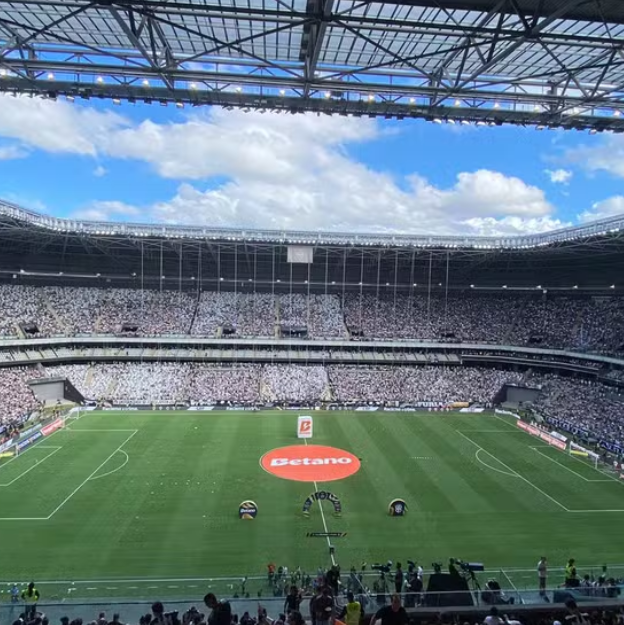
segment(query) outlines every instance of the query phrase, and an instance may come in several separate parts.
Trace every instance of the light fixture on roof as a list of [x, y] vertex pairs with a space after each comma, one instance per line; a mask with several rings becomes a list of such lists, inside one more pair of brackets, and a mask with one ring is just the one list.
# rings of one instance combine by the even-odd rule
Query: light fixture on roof
[[476, 285], [472, 284], [471, 283], [470, 288], [475, 288], [475, 286]]
[[621, 115], [621, 111], [619, 110], [615, 110], [613, 113], [614, 117], [620, 117]]
[[503, 289], [507, 289], [508, 288], [507, 285], [503, 285], [502, 287]]
[[148, 79], [144, 79], [142, 82], [142, 85], [145, 87], [149, 87], [150, 85], [149, 81]]
[[594, 128], [593, 128], [589, 130], [589, 134], [592, 135], [593, 135], [597, 134], [597, 130]]
[[75, 99], [73, 95], [68, 94], [67, 96], [66, 94], [66, 100], [70, 102], [74, 102]]
[[0, 77], [6, 77], [8, 75], [8, 71], [4, 68], [0, 68]]
[[454, 103], [454, 106], [459, 107], [461, 104], [460, 100], [458, 99], [456, 99]]
[[160, 105], [164, 107], [167, 107], [168, 106], [168, 102], [165, 100], [160, 100]]
[[541, 289], [543, 287], [541, 285], [537, 285], [536, 287], [537, 289]]
[[102, 76], [98, 76], [96, 79], [96, 81], [98, 84], [102, 84], [104, 81], [103, 77]]
[[439, 125], [442, 124], [442, 120], [438, 118], [435, 118], [431, 121], [434, 121], [432, 122]]
[[368, 101], [371, 102], [375, 100], [375, 96], [374, 94], [370, 94], [368, 97]]
[[325, 91], [327, 92], [324, 92], [324, 96], [327, 100], [328, 99], [331, 97], [331, 93], [329, 91]]
[[494, 102], [493, 108], [495, 109], [499, 109], [500, 108], [500, 104], [498, 102]]
[[279, 96], [283, 96], [285, 95], [285, 91], [284, 89], [280, 89], [279, 94], [281, 95]]
[[410, 104], [414, 104], [415, 102], [415, 98], [411, 97], [409, 99]]
[[193, 90], [197, 89], [197, 84], [193, 82], [191, 82], [189, 86], [190, 89]]
[[119, 105], [121, 104], [121, 100], [119, 98], [115, 97], [112, 101], [114, 105]]
[[180, 101], [177, 101], [176, 104], [175, 104], [178, 109], [180, 109], [184, 108], [184, 103]]
[[574, 285], [573, 288], [574, 289], [578, 289], [578, 285]]
[[238, 86], [237, 86], [235, 90], [237, 93], [241, 93], [242, 91], [242, 87]]
[[50, 80], [54, 80], [54, 74], [50, 72], [50, 73], [47, 74], [47, 79]]
[[470, 125], [470, 122], [467, 120], [461, 120], [460, 124], [465, 126]]
[[610, 289], [615, 289], [615, 284], [612, 284], [610, 287]]
[[220, 277], [220, 281], [224, 281], [224, 278], [222, 277]]

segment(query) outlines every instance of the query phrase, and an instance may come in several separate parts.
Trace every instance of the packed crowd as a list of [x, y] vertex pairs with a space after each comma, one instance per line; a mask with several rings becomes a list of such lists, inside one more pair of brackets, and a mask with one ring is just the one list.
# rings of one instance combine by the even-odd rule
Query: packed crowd
[[472, 292], [452, 293], [447, 296], [419, 294], [390, 296], [347, 293], [343, 299], [337, 295], [216, 292], [191, 293], [175, 291], [0, 285], [0, 336], [19, 336], [29, 324], [34, 325], [35, 335], [43, 336], [91, 333], [119, 333], [134, 327], [138, 335], [188, 334], [209, 337], [228, 336], [270, 338], [294, 330], [313, 339], [344, 339], [351, 335], [367, 339], [459, 341], [542, 346], [610, 353], [621, 351], [624, 344], [624, 297], [544, 296], [540, 292], [502, 295]]
[[606, 440], [624, 448], [624, 397], [617, 394], [614, 389], [603, 385], [594, 384], [581, 380], [572, 380], [551, 374], [544, 374], [539, 377], [539, 381], [542, 386], [542, 391], [535, 407], [546, 416], [561, 421], [568, 421], [581, 432], [601, 440]]
[[3, 440], [10, 437], [11, 432], [20, 427], [31, 412], [37, 408], [37, 403], [27, 383], [28, 380], [42, 376], [41, 372], [34, 368], [17, 367], [13, 368], [0, 368], [0, 404], [2, 408], [0, 415], [0, 445]]
[[420, 402], [424, 401], [439, 402], [470, 402], [491, 403], [496, 393], [505, 383], [512, 384], [521, 382], [524, 377], [521, 373], [491, 369], [484, 369], [465, 367], [426, 366], [418, 367], [398, 367], [388, 366], [368, 367], [335, 365], [327, 367], [333, 399], [343, 402]]

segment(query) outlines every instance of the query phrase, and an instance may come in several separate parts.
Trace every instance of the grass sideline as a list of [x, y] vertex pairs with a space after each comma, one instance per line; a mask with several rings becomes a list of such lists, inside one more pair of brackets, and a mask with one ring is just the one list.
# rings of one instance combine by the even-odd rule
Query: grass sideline
[[[258, 464], [262, 455], [271, 449], [296, 443], [296, 411], [231, 412], [91, 412], [0, 466], [0, 532], [12, 539], [3, 541], [0, 586], [17, 580], [60, 581], [46, 586], [48, 597], [137, 596], [164, 590], [168, 596], [183, 596], [209, 586], [208, 577], [232, 577], [213, 586], [221, 592], [235, 590], [241, 575], [263, 575], [268, 561], [313, 571], [330, 563], [326, 539], [306, 538], [306, 533], [323, 531], [323, 519], [316, 503], [308, 519], [300, 513], [304, 500], [314, 489], [314, 484], [282, 480], [265, 472]], [[513, 579], [529, 587], [538, 557], [546, 553], [554, 567], [575, 556], [582, 573], [584, 565], [615, 564], [623, 559], [616, 549], [624, 516], [624, 484], [520, 431], [513, 423], [490, 414], [359, 412], [314, 412], [314, 443], [348, 450], [362, 459], [361, 471], [348, 479], [317, 485], [340, 496], [344, 515], [335, 519], [326, 503], [324, 510], [328, 531], [348, 534], [335, 540], [336, 558], [345, 570], [363, 562], [419, 560], [425, 567], [452, 556], [485, 563], [490, 570], [504, 567], [522, 568]], [[238, 504], [247, 498], [258, 502], [259, 515], [252, 523], [237, 519]], [[393, 497], [404, 497], [410, 508], [406, 518], [389, 518], [386, 507]]]

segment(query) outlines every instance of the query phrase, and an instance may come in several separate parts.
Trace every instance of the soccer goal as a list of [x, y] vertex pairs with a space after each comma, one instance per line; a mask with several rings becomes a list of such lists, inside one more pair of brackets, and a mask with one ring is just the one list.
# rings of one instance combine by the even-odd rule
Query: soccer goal
[[569, 444], [568, 449], [570, 455], [578, 458], [585, 459], [589, 463], [597, 470], [599, 470], [599, 465], [600, 455], [582, 446], [571, 441]]

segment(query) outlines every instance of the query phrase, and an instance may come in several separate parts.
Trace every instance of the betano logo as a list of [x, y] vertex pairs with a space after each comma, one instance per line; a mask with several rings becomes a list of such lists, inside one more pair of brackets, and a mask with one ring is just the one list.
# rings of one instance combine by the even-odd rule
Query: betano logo
[[299, 425], [299, 432], [303, 434], [304, 433], [310, 432], [312, 427], [312, 421], [310, 420], [302, 420]]
[[360, 469], [360, 460], [351, 453], [336, 448], [318, 445], [295, 445], [276, 449], [266, 453], [261, 459], [260, 464], [265, 471], [283, 479], [306, 482], [325, 482], [343, 479], [352, 475]]

